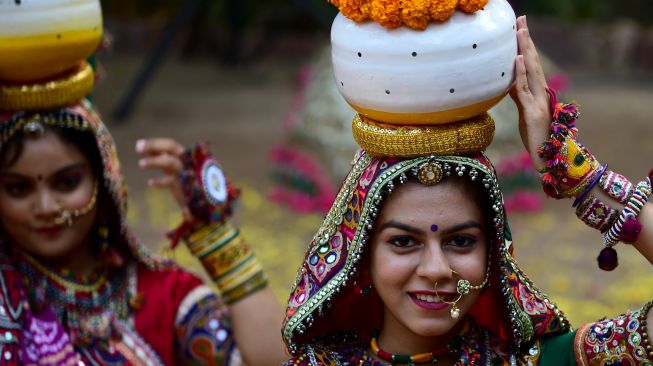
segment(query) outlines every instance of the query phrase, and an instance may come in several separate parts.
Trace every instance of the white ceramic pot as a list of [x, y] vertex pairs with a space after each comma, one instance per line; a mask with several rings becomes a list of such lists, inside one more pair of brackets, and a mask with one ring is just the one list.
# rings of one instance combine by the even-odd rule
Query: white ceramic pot
[[514, 77], [514, 62], [517, 52], [516, 29], [516, 18], [513, 10], [506, 0], [490, 0], [484, 9], [470, 15], [457, 11], [448, 21], [441, 23], [432, 22], [423, 32], [405, 27], [389, 30], [373, 22], [356, 23], [339, 14], [334, 21], [331, 32], [333, 65], [338, 88], [350, 105], [359, 112], [375, 120], [390, 123], [417, 124], [438, 124], [467, 119], [485, 112], [505, 96]]
[[103, 31], [102, 14], [99, 0], [0, 0], [0, 80], [22, 82], [48, 78], [71, 69], [94, 52], [101, 39]]

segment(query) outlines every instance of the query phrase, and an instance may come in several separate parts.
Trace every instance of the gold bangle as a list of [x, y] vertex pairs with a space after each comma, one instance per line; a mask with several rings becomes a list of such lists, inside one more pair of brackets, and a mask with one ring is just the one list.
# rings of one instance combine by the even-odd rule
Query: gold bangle
[[79, 66], [69, 74], [59, 79], [32, 84], [20, 85], [0, 85], [0, 109], [12, 111], [23, 110], [27, 111], [32, 110], [41, 110], [67, 106], [72, 104], [86, 97], [92, 90], [94, 83], [94, 73], [92, 67], [84, 60]]
[[483, 151], [492, 143], [495, 128], [493, 119], [486, 113], [469, 120], [448, 124], [433, 126], [400, 126], [381, 123], [357, 114], [352, 122], [353, 136], [357, 143], [372, 156], [381, 157], [412, 157], [428, 155], [455, 155]]
[[267, 285], [268, 281], [267, 277], [263, 271], [257, 273], [253, 276], [242, 283], [237, 287], [231, 290], [223, 292], [222, 295], [224, 299], [227, 304], [232, 304], [237, 301], [244, 298], [253, 293], [263, 288]]

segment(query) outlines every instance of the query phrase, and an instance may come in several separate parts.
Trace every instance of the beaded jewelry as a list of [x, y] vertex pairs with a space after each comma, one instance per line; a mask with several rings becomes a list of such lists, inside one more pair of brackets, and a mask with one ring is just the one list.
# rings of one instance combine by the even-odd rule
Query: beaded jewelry
[[641, 224], [637, 219], [641, 210], [648, 201], [652, 193], [651, 178], [647, 176], [647, 179], [637, 184], [634, 192], [630, 197], [626, 205], [623, 209], [619, 217], [611, 227], [604, 234], [604, 247], [601, 251], [597, 259], [600, 268], [607, 271], [615, 269], [618, 265], [618, 259], [616, 251], [613, 247], [620, 241], [627, 243], [632, 243], [637, 241], [641, 228]]
[[653, 347], [650, 342], [648, 332], [647, 317], [649, 312], [653, 306], [653, 301], [650, 301], [646, 304], [645, 304], [640, 313], [640, 318], [639, 318], [642, 340], [645, 350], [649, 357], [653, 357]]
[[599, 186], [604, 192], [617, 201], [623, 204], [627, 203], [629, 198], [634, 191], [634, 186], [627, 178], [620, 174], [611, 171], [607, 171], [600, 181]]
[[576, 208], [576, 214], [578, 218], [590, 227], [594, 228], [602, 232], [604, 232], [610, 228], [619, 217], [619, 211], [612, 208], [601, 201], [601, 200], [594, 196], [591, 195], [586, 199]]
[[442, 357], [447, 355], [451, 352], [448, 346], [442, 347], [441, 349], [431, 352], [416, 354], [412, 355], [394, 354], [382, 350], [378, 345], [378, 338], [380, 334], [380, 330], [376, 330], [370, 342], [370, 347], [374, 355], [382, 360], [393, 364], [397, 363], [410, 365], [431, 363], [435, 365], [438, 361], [438, 357]]

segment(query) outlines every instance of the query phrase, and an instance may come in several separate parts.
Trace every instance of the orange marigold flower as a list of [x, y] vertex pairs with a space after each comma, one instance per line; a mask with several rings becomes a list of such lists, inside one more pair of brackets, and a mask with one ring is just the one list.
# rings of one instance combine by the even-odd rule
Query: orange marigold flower
[[437, 21], [444, 21], [450, 18], [455, 11], [458, 4], [458, 0], [431, 0], [429, 8], [431, 18]]
[[340, 6], [340, 1], [338, 0], [329, 0], [330, 3], [335, 6], [339, 8]]
[[392, 29], [402, 25], [401, 12], [401, 0], [371, 0], [370, 7], [370, 15], [372, 19], [384, 27]]
[[401, 3], [402, 10], [401, 15], [403, 22], [410, 28], [423, 30], [427, 27], [431, 17], [429, 10], [429, 0], [402, 0]]
[[468, 13], [473, 13], [479, 10], [485, 6], [488, 2], [488, 0], [460, 0], [458, 6], [461, 11]]
[[368, 0], [331, 0], [339, 2], [339, 10], [348, 18], [352, 20], [357, 22], [361, 22], [369, 19], [369, 7]]

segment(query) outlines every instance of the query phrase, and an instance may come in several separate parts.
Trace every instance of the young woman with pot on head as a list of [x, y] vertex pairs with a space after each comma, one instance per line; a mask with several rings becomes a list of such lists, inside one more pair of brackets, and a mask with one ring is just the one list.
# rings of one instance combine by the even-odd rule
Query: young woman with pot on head
[[[189, 151], [170, 140], [150, 140], [139, 144], [139, 152], [145, 154], [146, 167], [163, 170], [167, 175], [154, 183], [171, 186], [184, 211], [185, 223], [172, 235], [174, 241], [184, 240], [210, 273], [221, 291], [219, 296], [198, 278], [166, 260], [150, 254], [132, 233], [126, 222], [126, 190], [112, 137], [90, 103], [84, 99], [94, 85], [94, 72], [85, 59], [97, 47], [102, 31], [99, 1], [87, 0], [71, 2], [55, 0], [44, 2], [0, 2], [0, 49], [9, 50], [0, 57], [0, 365], [277, 365], [287, 357], [278, 330], [283, 318], [282, 308], [268, 287], [266, 277], [252, 251], [228, 220], [232, 203], [238, 193], [225, 180], [219, 166], [202, 144]], [[161, 149], [162, 144], [175, 150]]]
[[[492, 164], [481, 152], [490, 143], [493, 131], [490, 118], [483, 114], [454, 123], [434, 123], [439, 117], [450, 118], [453, 102], [441, 112], [402, 106], [421, 97], [401, 98], [413, 88], [422, 93], [433, 84], [416, 82], [396, 85], [397, 99], [375, 103], [376, 80], [386, 84], [387, 95], [394, 95], [391, 83], [411, 78], [409, 70], [420, 66], [410, 56], [428, 58], [435, 82], [446, 79], [447, 58], [437, 58], [425, 50], [409, 54], [413, 67], [393, 66], [411, 36], [414, 48], [425, 44], [449, 27], [465, 26], [469, 32], [475, 19], [493, 29], [503, 29], [517, 39], [519, 55], [508, 60], [516, 75], [510, 91], [519, 108], [521, 138], [542, 178], [546, 194], [556, 198], [573, 198], [578, 218], [604, 233], [605, 245], [598, 259], [600, 268], [611, 270], [618, 264], [613, 246], [620, 241], [630, 243], [653, 264], [653, 209], [646, 204], [651, 193], [651, 175], [636, 185], [608, 169], [578, 142], [575, 106], [556, 102], [555, 93], [548, 89], [524, 17], [511, 20], [501, 8], [503, 0], [478, 1], [475, 15], [457, 14], [451, 24], [437, 24], [418, 32], [405, 29], [388, 30], [370, 22], [357, 24], [339, 15], [332, 30], [334, 68], [339, 86], [346, 99], [360, 112], [353, 120], [354, 137], [363, 148], [357, 155], [333, 205], [309, 247], [290, 295], [283, 331], [284, 339], [294, 357], [284, 365], [617, 365], [647, 365], [653, 362], [653, 347], [646, 327], [652, 302], [635, 311], [573, 329], [560, 309], [524, 275], [513, 257], [512, 237]], [[345, 16], [365, 14], [385, 27], [414, 26], [420, 13], [406, 8], [417, 4], [371, 1], [364, 8], [347, 1], [335, 2]], [[475, 52], [490, 43], [479, 43], [463, 51], [454, 43], [448, 56]], [[484, 103], [482, 99], [475, 104], [466, 100], [454, 114], [461, 115]], [[368, 39], [386, 45], [373, 54]], [[348, 45], [362, 50], [347, 59]], [[465, 92], [464, 87], [447, 89], [447, 94]], [[452, 43], [465, 41], [464, 28]], [[497, 62], [480, 67], [492, 73]], [[360, 66], [358, 79], [347, 73]], [[383, 73], [372, 78], [360, 72]], [[368, 91], [367, 99], [358, 98], [362, 90]], [[447, 1], [426, 1], [441, 5]], [[471, 60], [462, 56], [459, 64]]]

